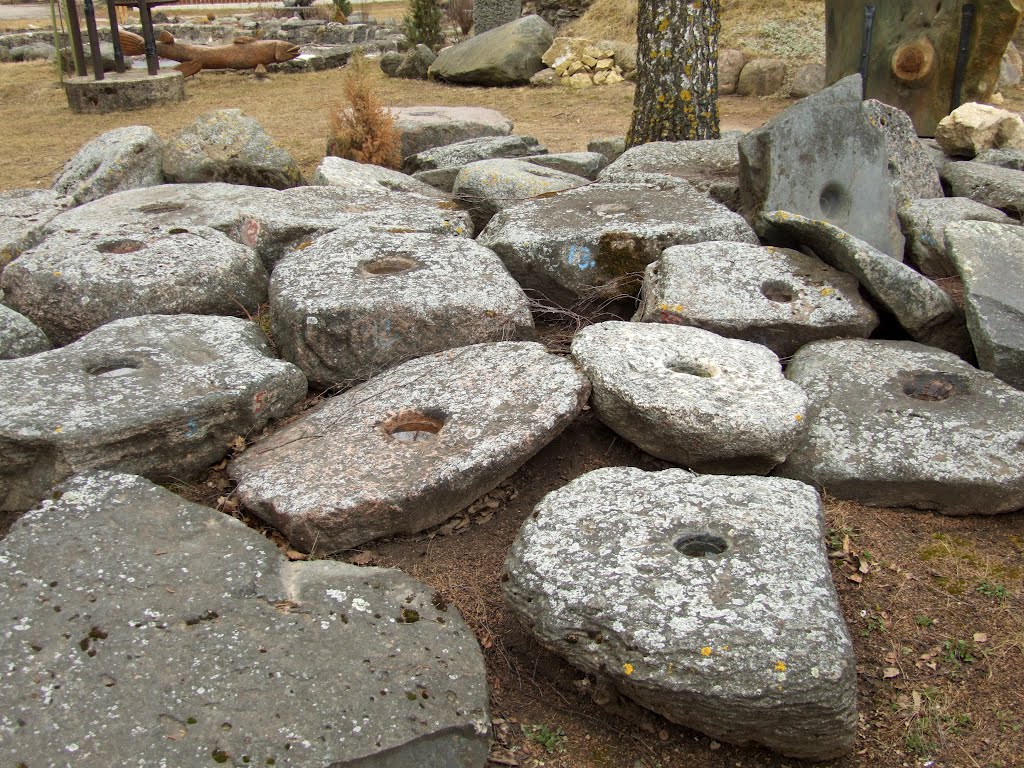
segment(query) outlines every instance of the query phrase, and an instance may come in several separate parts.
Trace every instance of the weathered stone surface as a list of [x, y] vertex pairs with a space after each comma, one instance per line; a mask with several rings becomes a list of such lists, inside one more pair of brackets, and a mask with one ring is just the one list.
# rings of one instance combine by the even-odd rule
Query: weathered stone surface
[[634, 296], [639, 289], [643, 270], [669, 245], [721, 240], [756, 243], [756, 236], [740, 216], [717, 204], [681, 180], [666, 189], [654, 184], [601, 183], [529, 201], [497, 213], [477, 241], [496, 251], [522, 287], [536, 299], [561, 306], [585, 309], [588, 304], [620, 301], [623, 295]]
[[238, 109], [221, 109], [203, 115], [168, 141], [163, 158], [163, 172], [168, 181], [174, 183], [192, 183], [219, 182], [280, 189], [297, 186], [303, 183], [301, 171], [292, 156], [285, 150], [277, 145], [256, 120], [245, 115]]
[[407, 174], [379, 166], [356, 162], [338, 157], [325, 157], [318, 166], [311, 182], [313, 185], [346, 187], [350, 190], [362, 189], [372, 192], [410, 192], [429, 197], [447, 198], [434, 187], [412, 178]]
[[510, 22], [476, 35], [441, 52], [429, 69], [429, 76], [454, 83], [487, 86], [497, 86], [527, 83], [532, 75], [544, 68], [541, 58], [554, 41], [554, 29], [539, 16], [531, 15]]
[[402, 62], [396, 70], [393, 76], [409, 79], [426, 79], [429, 68], [438, 57], [431, 48], [423, 44], [419, 44], [406, 54]]
[[180, 71], [165, 69], [150, 77], [145, 70], [130, 69], [123, 73], [112, 73], [99, 82], [92, 75], [65, 78], [64, 85], [69, 107], [72, 112], [79, 114], [102, 114], [140, 109], [185, 101], [184, 77]]
[[268, 273], [253, 250], [210, 228], [127, 228], [119, 225], [103, 231], [70, 233], [64, 232], [53, 235], [9, 265], [0, 278], [0, 285], [6, 293], [5, 302], [40, 326], [54, 343], [62, 346], [113, 320], [142, 315], [185, 314], [243, 316], [257, 313], [259, 305], [267, 300]]
[[736, 87], [736, 93], [741, 96], [769, 96], [779, 91], [784, 84], [786, 72], [785, 62], [780, 59], [754, 59], [745, 63], [740, 72]]
[[594, 324], [577, 333], [572, 342], [572, 354], [592, 383], [592, 404], [599, 418], [614, 431], [652, 455], [702, 473], [766, 474], [785, 458], [805, 428], [806, 398], [801, 389], [784, 378], [777, 355], [759, 344], [729, 339], [698, 328], [613, 321]]
[[589, 179], [540, 166], [517, 159], [494, 159], [471, 163], [460, 170], [453, 186], [453, 195], [469, 210], [477, 231], [482, 230], [497, 212], [509, 208], [526, 199], [588, 185]]
[[966, 197], [991, 207], [998, 208], [1019, 219], [1024, 215], [1024, 171], [1016, 170], [978, 162], [949, 162], [940, 171], [943, 179], [949, 187], [951, 196]]
[[805, 98], [761, 127], [747, 134], [740, 142], [740, 180], [744, 213], [763, 237], [768, 236], [760, 215], [773, 210], [783, 210], [832, 223], [896, 259], [902, 259], [903, 239], [889, 189], [887, 149], [884, 135], [870, 120], [869, 113], [862, 107], [860, 78], [855, 74], [812, 96]]
[[975, 162], [987, 164], [1020, 171], [1024, 171], [1024, 149], [991, 149], [979, 153], [974, 159]]
[[613, 162], [625, 152], [625, 137], [608, 137], [591, 140], [587, 143], [587, 151], [599, 153], [608, 158], [609, 162]]
[[775, 473], [813, 483], [833, 495], [873, 506], [933, 509], [946, 514], [988, 514], [1016, 510], [1024, 506], [1024, 394], [946, 352], [911, 342], [845, 340], [809, 344], [798, 352], [787, 368], [787, 377], [803, 387], [810, 398], [809, 426], [804, 438]]
[[271, 286], [271, 333], [283, 357], [298, 365], [317, 387], [348, 386], [408, 360], [448, 349], [493, 341], [533, 339], [533, 324], [526, 297], [494, 253], [468, 239], [418, 233], [397, 234], [338, 231], [319, 238], [310, 247], [280, 262], [275, 270]]
[[270, 419], [279, 417], [306, 394], [306, 380], [296, 367], [273, 358], [266, 338], [254, 323], [234, 318], [183, 315], [139, 317], [116, 321], [63, 348], [4, 363], [0, 368], [0, 510], [25, 510], [39, 501], [52, 485], [78, 472], [99, 468], [133, 472], [158, 480], [188, 479], [225, 455], [236, 436], [258, 432]]
[[5, 360], [24, 357], [51, 349], [51, 344], [43, 332], [26, 317], [0, 303], [0, 360]]
[[956, 275], [956, 271], [947, 253], [945, 238], [945, 227], [954, 222], [971, 220], [1004, 223], [1016, 222], [1001, 211], [966, 198], [943, 198], [915, 200], [898, 210], [907, 243], [907, 252], [912, 263], [924, 274], [930, 277], [939, 278]]
[[136, 476], [101, 472], [76, 477], [60, 487], [61, 495], [19, 519], [0, 549], [0, 607], [12, 621], [3, 635], [6, 661], [0, 693], [0, 725], [6, 734], [0, 750], [3, 765], [74, 765], [83, 768], [136, 765], [201, 768], [223, 762], [231, 765], [436, 766], [482, 768], [487, 759], [489, 727], [484, 663], [475, 639], [455, 609], [444, 606], [431, 589], [396, 570], [358, 567], [333, 561], [287, 562], [270, 541], [227, 515], [189, 502]]
[[524, 158], [527, 162], [584, 178], [592, 181], [597, 179], [598, 175], [609, 163], [608, 159], [602, 154], [594, 152], [568, 152], [560, 153], [535, 155]]
[[857, 279], [823, 264], [819, 259], [788, 249], [724, 242], [669, 247], [647, 268], [637, 320], [698, 327], [725, 336], [765, 345], [779, 356], [788, 357], [809, 341], [838, 337], [867, 337], [879, 323], [875, 312], [860, 298]]
[[775, 478], [696, 476], [676, 468], [655, 473], [621, 467], [596, 470], [547, 495], [520, 531], [506, 561], [505, 600], [540, 642], [578, 667], [612, 683], [628, 697], [668, 718], [727, 742], [761, 744], [789, 756], [816, 759], [834, 758], [852, 748], [857, 727], [855, 659], [822, 546], [824, 523], [820, 499], [808, 486]]
[[478, 35], [518, 19], [522, 10], [522, 0], [475, 0], [472, 7], [474, 33]]
[[1000, 65], [1000, 72], [996, 87], [999, 91], [1018, 86], [1024, 74], [1024, 62], [1015, 44], [1011, 40], [1004, 53]]
[[1018, 114], [987, 105], [972, 102], [960, 106], [939, 122], [935, 137], [937, 141], [947, 155], [971, 158], [988, 149], [1024, 149], [1024, 122]]
[[720, 95], [730, 95], [735, 93], [741, 72], [747, 61], [746, 55], [741, 51], [734, 49], [720, 49], [718, 55], [718, 78]]
[[59, 195], [71, 198], [76, 205], [122, 190], [163, 184], [162, 161], [163, 141], [148, 126], [129, 126], [110, 131], [89, 142], [66, 164], [54, 183], [53, 190]]
[[513, 123], [495, 110], [477, 107], [409, 106], [390, 110], [395, 119], [396, 128], [401, 132], [402, 152], [403, 158], [434, 148], [470, 139], [488, 136], [507, 136], [512, 132]]
[[799, 67], [795, 72], [790, 90], [790, 96], [794, 98], [804, 98], [820, 91], [826, 86], [826, 70], [824, 64], [811, 63]]
[[1018, 389], [1024, 389], [1024, 228], [988, 221], [964, 221], [949, 224], [945, 230], [947, 251], [963, 281], [965, 292], [967, 325], [977, 355], [979, 367], [990, 372]]
[[938, 171], [927, 150], [921, 145], [910, 117], [899, 109], [875, 100], [865, 100], [863, 108], [870, 122], [878, 127], [884, 136], [888, 158], [889, 183], [892, 194], [892, 204], [898, 208], [911, 200], [943, 197], [943, 191]]
[[7, 264], [40, 241], [47, 223], [65, 209], [70, 202], [49, 190], [18, 189], [0, 193], [0, 273]]
[[[402, 169], [407, 173], [414, 174], [416, 179], [450, 193], [456, 178], [463, 167], [473, 162], [489, 159], [523, 157], [548, 152], [534, 138], [523, 136], [495, 136], [472, 139], [432, 148], [405, 158]], [[432, 171], [444, 171], [440, 173], [429, 173]]]
[[396, 51], [387, 51], [382, 55], [379, 63], [382, 71], [387, 75], [392, 77], [396, 76], [397, 71], [405, 59], [405, 55]]
[[909, 335], [916, 340], [961, 355], [968, 355], [971, 348], [965, 325], [963, 314], [950, 297], [934, 283], [911, 268], [876, 250], [867, 243], [826, 222], [813, 220], [782, 211], [766, 214], [766, 221], [784, 235], [811, 249], [830, 266], [853, 275], [871, 296], [889, 311]]
[[239, 494], [246, 507], [281, 530], [295, 548], [322, 553], [339, 551], [379, 537], [418, 531], [441, 522], [503, 481], [559, 433], [580, 413], [589, 395], [589, 384], [571, 362], [546, 353], [540, 343], [505, 342], [465, 347], [413, 360], [330, 400], [258, 444], [229, 465], [229, 473], [239, 484]]
[[544, 87], [555, 86], [560, 84], [560, 79], [556, 71], [552, 68], [548, 67], [539, 71], [530, 77], [529, 84], [533, 86]]
[[14, 62], [25, 62], [39, 60], [53, 60], [56, 55], [56, 49], [54, 45], [42, 41], [14, 47], [10, 49], [10, 60]]

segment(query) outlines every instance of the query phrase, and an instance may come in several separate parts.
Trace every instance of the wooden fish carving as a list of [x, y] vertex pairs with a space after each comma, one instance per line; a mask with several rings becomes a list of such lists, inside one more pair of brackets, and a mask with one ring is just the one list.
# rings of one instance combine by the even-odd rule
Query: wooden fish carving
[[[168, 31], [161, 31], [157, 37], [156, 52], [159, 57], [182, 62], [177, 68], [187, 76], [195, 74], [202, 69], [252, 69], [274, 63], [289, 61], [297, 57], [301, 51], [298, 46], [281, 40], [258, 40], [251, 37], [240, 37], [235, 39], [233, 44], [216, 46], [184, 44], [175, 42], [174, 38]], [[124, 30], [118, 30], [122, 50], [127, 55], [145, 55], [144, 40], [140, 35]]]

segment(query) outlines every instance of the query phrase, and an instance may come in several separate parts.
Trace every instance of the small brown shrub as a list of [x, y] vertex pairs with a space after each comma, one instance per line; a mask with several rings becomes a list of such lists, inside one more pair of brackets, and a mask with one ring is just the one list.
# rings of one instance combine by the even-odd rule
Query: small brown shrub
[[468, 36], [473, 24], [473, 18], [474, 0], [449, 0], [445, 10], [447, 17], [452, 26], [460, 32], [463, 37]]
[[341, 91], [347, 103], [336, 105], [330, 115], [331, 137], [328, 146], [328, 154], [359, 162], [397, 169], [401, 163], [401, 134], [395, 126], [394, 119], [373, 91], [371, 76], [372, 64], [360, 54], [354, 54], [344, 72]]

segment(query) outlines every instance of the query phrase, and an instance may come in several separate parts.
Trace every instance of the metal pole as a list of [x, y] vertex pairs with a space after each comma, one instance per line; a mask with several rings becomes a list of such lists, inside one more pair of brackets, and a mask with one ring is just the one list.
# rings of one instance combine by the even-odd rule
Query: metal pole
[[126, 68], [122, 49], [119, 41], [116, 8], [113, 0], [106, 0], [108, 12], [111, 35], [111, 39], [114, 51], [115, 69], [117, 73], [121, 73], [125, 72]]
[[80, 22], [77, 9], [76, 0], [66, 0], [65, 4], [68, 20], [69, 33], [71, 37], [71, 45], [75, 66], [76, 75], [80, 77], [86, 75], [86, 69], [83, 44], [81, 35]]
[[954, 110], [961, 105], [962, 92], [969, 52], [974, 20], [975, 8], [973, 4], [968, 3], [963, 6], [962, 10], [960, 36], [958, 51], [955, 67], [950, 112]]
[[148, 73], [151, 77], [158, 74], [159, 64], [159, 60], [156, 52], [152, 21], [149, 7], [148, 0], [139, 0], [137, 6], [139, 10], [145, 49]]
[[873, 27], [876, 8], [874, 5], [867, 5], [864, 9], [864, 15], [862, 45], [859, 71], [862, 79], [862, 98], [866, 98], [867, 90], [868, 71], [870, 58], [870, 51], [873, 33]]
[[86, 21], [88, 35], [92, 56], [95, 80], [99, 81], [104, 79], [102, 59], [102, 55], [99, 48], [99, 39], [96, 22], [94, 9], [93, 0], [84, 0], [83, 9]]

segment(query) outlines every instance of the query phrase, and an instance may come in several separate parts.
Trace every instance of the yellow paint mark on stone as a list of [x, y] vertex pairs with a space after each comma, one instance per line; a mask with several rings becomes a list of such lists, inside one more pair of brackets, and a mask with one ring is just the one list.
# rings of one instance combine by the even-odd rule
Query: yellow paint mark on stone
[[786, 664], [780, 660], [775, 662], [775, 671], [781, 672], [785, 672], [787, 668]]
[[712, 656], [712, 648], [708, 646], [704, 646], [706, 647], [702, 647], [700, 652], [702, 656], [707, 657]]
[[623, 672], [628, 676], [633, 674], [634, 670], [634, 666], [628, 662], [623, 665]]

